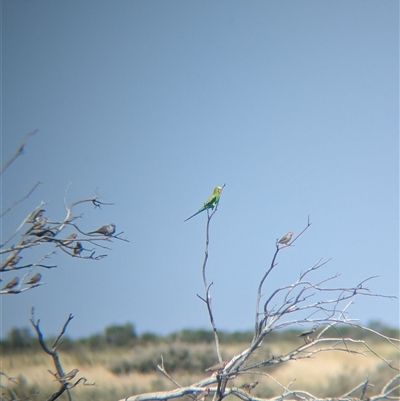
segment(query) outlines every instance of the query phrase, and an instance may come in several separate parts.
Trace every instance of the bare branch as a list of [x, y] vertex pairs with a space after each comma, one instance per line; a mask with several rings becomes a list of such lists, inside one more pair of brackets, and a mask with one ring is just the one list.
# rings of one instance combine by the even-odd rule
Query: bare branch
[[[311, 225], [310, 219], [308, 215], [308, 219], [306, 227], [287, 245], [281, 246], [277, 240], [276, 245], [276, 249], [269, 267], [268, 269], [262, 278], [259, 285], [257, 293], [256, 305], [255, 322], [255, 332], [253, 342], [256, 342], [259, 335], [263, 329], [266, 323], [268, 316], [264, 316], [264, 318], [259, 321], [260, 313], [260, 302], [262, 295], [262, 289], [265, 281], [273, 269], [276, 265], [276, 259], [280, 250], [291, 246]], [[268, 304], [269, 300], [265, 304], [264, 310], [266, 310], [266, 305]], [[270, 298], [271, 300], [276, 292], [275, 292]]]
[[10, 206], [4, 211], [0, 214], [0, 218], [4, 217], [4, 216], [16, 206], [23, 201], [29, 197], [36, 189], [41, 183], [39, 180], [28, 192], [27, 194], [17, 201], [14, 201], [11, 206]]
[[5, 373], [0, 371], [0, 375], [4, 376], [5, 378], [6, 376], [6, 379], [15, 383], [19, 383], [18, 382], [15, 378], [9, 376]]
[[58, 348], [61, 337], [65, 334], [66, 330], [67, 327], [69, 323], [73, 318], [74, 317], [71, 313], [65, 322], [62, 329], [57, 337], [54, 342], [52, 346], [52, 349], [55, 350]]
[[[97, 193], [94, 197], [81, 199], [66, 206], [67, 213], [63, 220], [59, 221], [50, 221], [47, 216], [43, 217], [45, 210], [41, 208], [47, 203], [43, 202], [28, 214], [14, 232], [0, 247], [0, 254], [4, 254], [8, 256], [1, 262], [0, 271], [6, 271], [20, 269], [32, 269], [33, 267], [40, 266], [48, 269], [58, 267], [55, 265], [43, 265], [28, 263], [21, 264], [21, 252], [26, 249], [40, 245], [53, 243], [56, 247], [72, 257], [77, 257], [83, 259], [99, 260], [105, 258], [106, 254], [96, 255], [96, 248], [100, 248], [110, 250], [110, 247], [101, 244], [103, 241], [112, 242], [112, 239], [129, 242], [126, 238], [122, 238], [123, 231], [113, 235], [100, 236], [98, 235], [92, 236], [80, 229], [74, 222], [78, 217], [72, 214], [74, 206], [86, 203], [91, 203], [97, 207], [101, 205], [109, 205], [110, 203], [100, 202]], [[64, 239], [57, 238], [62, 232], [67, 225], [75, 228], [78, 232], [82, 234], [82, 238], [76, 238], [77, 234], [73, 233], [73, 238], [68, 237]], [[0, 294], [18, 294], [22, 292], [36, 287], [36, 285], [27, 288], [9, 289], [5, 291], [0, 290]], [[4, 246], [21, 231], [24, 232], [19, 242], [7, 247]], [[95, 247], [91, 249], [81, 246], [85, 242], [91, 243]], [[27, 224], [32, 224], [28, 230], [23, 227]], [[72, 244], [72, 242], [82, 247], [78, 249]], [[65, 198], [63, 203], [67, 204]]]
[[367, 378], [365, 381], [359, 384], [348, 392], [342, 395], [341, 398], [353, 396], [352, 395], [355, 393], [359, 390], [360, 390], [361, 388], [362, 392], [360, 399], [362, 400], [364, 397], [367, 387], [372, 385], [369, 385], [369, 381]]
[[71, 381], [76, 375], [79, 369], [74, 369], [68, 373], [64, 373], [57, 351], [61, 337], [65, 334], [68, 324], [73, 318], [72, 314], [69, 315], [60, 332], [50, 349], [46, 344], [44, 338], [39, 326], [40, 320], [35, 321], [34, 314], [34, 307], [31, 308], [31, 318], [30, 320], [37, 334], [40, 345], [45, 352], [52, 357], [56, 369], [56, 373], [48, 370], [51, 375], [60, 383], [59, 389], [48, 398], [48, 401], [58, 399], [63, 392], [67, 392], [68, 398], [71, 399], [69, 392], [69, 390], [75, 387], [82, 382], [86, 386], [92, 386], [96, 383], [87, 383], [87, 379], [84, 377], [79, 378], [75, 383], [71, 383]]
[[22, 155], [24, 151], [25, 145], [30, 136], [32, 136], [38, 132], [38, 129], [36, 129], [31, 132], [25, 135], [24, 139], [23, 140], [19, 146], [17, 150], [11, 157], [2, 167], [0, 171], [0, 175], [4, 173], [3, 172], [7, 170], [7, 169], [18, 157]]
[[[65, 374], [63, 370], [57, 353], [55, 349], [50, 349], [46, 344], [42, 333], [39, 326], [40, 320], [35, 321], [34, 314], [34, 307], [32, 307], [31, 312], [31, 317], [30, 321], [36, 331], [38, 338], [40, 344], [43, 350], [53, 358], [53, 361], [57, 371], [58, 376], [61, 377]], [[64, 333], [67, 325], [74, 317], [70, 314], [60, 334], [57, 339], [56, 344]]]
[[[57, 266], [49, 266], [40, 264], [42, 261], [48, 258], [56, 252], [53, 251], [41, 257], [38, 261], [33, 264], [25, 266], [14, 267], [15, 270], [25, 268], [30, 268], [25, 274], [21, 280], [13, 287], [8, 289], [4, 288], [0, 290], [0, 294], [18, 294], [32, 289], [43, 284], [39, 282], [33, 284], [28, 287], [21, 288], [26, 278], [32, 271], [36, 267], [53, 268]], [[6, 269], [6, 268], [1, 271], [6, 271], [12, 269]]]
[[[220, 396], [224, 398], [230, 395], [234, 396], [244, 401], [282, 401], [286, 399], [290, 400], [294, 397], [299, 400], [328, 401], [332, 401], [332, 397], [323, 398], [315, 396], [309, 392], [302, 390], [290, 390], [291, 383], [285, 386], [274, 379], [268, 374], [255, 372], [258, 374], [262, 374], [270, 378], [277, 384], [282, 387], [283, 391], [281, 395], [269, 398], [260, 398], [252, 395], [236, 387], [227, 388]], [[202, 393], [205, 388], [195, 385], [187, 387], [183, 387], [170, 391], [147, 393], [124, 398], [118, 401], [139, 401], [166, 400], [183, 397], [185, 394], [193, 399], [193, 395]], [[363, 400], [364, 390], [367, 386], [371, 386], [367, 379], [345, 394], [335, 399], [342, 401], [359, 401]], [[379, 395], [367, 398], [371, 401], [388, 400], [399, 399], [390, 396], [399, 388], [388, 388], [400, 379], [400, 375], [389, 381]], [[214, 387], [209, 387], [209, 384], [202, 383], [202, 386], [207, 386], [210, 390], [210, 394], [217, 394], [218, 389]], [[353, 394], [358, 390], [361, 390], [361, 396], [355, 398]]]
[[10, 236], [10, 237], [5, 240], [0, 246], [0, 248], [2, 248], [13, 238], [20, 232], [23, 226], [27, 223], [34, 212], [41, 209], [44, 205], [48, 203], [49, 202], [41, 202], [39, 206], [38, 206], [24, 218], [16, 230]]
[[[179, 389], [164, 392], [148, 393], [125, 398], [126, 401], [166, 400], [186, 395], [194, 399], [198, 389], [210, 388], [210, 393], [214, 394], [214, 400], [221, 400], [229, 395], [248, 401], [265, 401], [302, 400], [329, 401], [333, 398], [319, 398], [307, 391], [291, 389], [293, 382], [286, 385], [280, 383], [270, 375], [259, 371], [263, 368], [278, 366], [283, 363], [304, 359], [310, 359], [323, 352], [342, 352], [362, 356], [373, 355], [395, 371], [400, 371], [391, 361], [384, 358], [365, 341], [344, 337], [340, 332], [339, 324], [363, 329], [377, 334], [399, 350], [398, 339], [388, 337], [360, 325], [357, 320], [349, 318], [348, 310], [357, 296], [377, 296], [385, 298], [393, 298], [392, 296], [373, 294], [365, 284], [376, 277], [370, 277], [353, 286], [346, 287], [334, 286], [331, 282], [339, 277], [337, 273], [316, 282], [312, 279], [315, 273], [324, 267], [329, 261], [318, 260], [313, 266], [300, 273], [298, 279], [292, 284], [277, 288], [269, 293], [262, 311], [259, 310], [264, 285], [272, 270], [277, 265], [276, 261], [279, 251], [291, 246], [311, 225], [309, 217], [307, 225], [303, 230], [292, 242], [286, 238], [282, 241], [277, 240], [276, 249], [271, 262], [258, 287], [256, 305], [255, 333], [250, 346], [227, 362], [221, 363], [211, 368], [213, 375], [207, 379], [183, 388], [165, 372], [163, 364], [157, 368], [176, 385]], [[255, 352], [271, 332], [287, 327], [313, 324], [312, 328], [305, 331], [299, 336], [305, 341], [280, 355], [270, 355], [254, 358]], [[236, 387], [229, 387], [230, 380], [246, 373], [267, 376], [282, 388], [282, 394], [271, 398], [258, 398]], [[216, 345], [220, 362], [222, 358], [219, 349], [219, 343], [212, 310], [210, 290], [213, 283], [208, 284], [206, 270], [208, 259], [209, 233], [210, 220], [215, 210], [210, 214], [207, 210], [208, 216], [206, 230], [205, 254], [202, 267], [202, 274], [205, 296], [197, 295], [206, 305], [210, 321], [216, 336]], [[373, 386], [368, 378], [340, 397], [340, 401], [348, 401], [363, 400], [368, 388]], [[379, 396], [368, 398], [373, 401], [384, 400], [391, 400], [400, 387], [400, 375], [387, 383]], [[337, 336], [324, 337], [330, 327], [336, 332]], [[316, 301], [309, 301], [317, 296]]]
[[[213, 283], [209, 285], [207, 284], [206, 269], [208, 258], [209, 236], [210, 221], [214, 214], [217, 212], [217, 204], [212, 213], [210, 214], [208, 208], [207, 211], [206, 238], [205, 249], [205, 254], [202, 268], [202, 272], [203, 282], [205, 290], [205, 299], [198, 297], [206, 303], [210, 321], [213, 329], [216, 348], [218, 358], [219, 362], [222, 362], [222, 358], [219, 341], [218, 333], [216, 325], [214, 319], [212, 311], [212, 303], [210, 291], [210, 288]], [[224, 184], [222, 188], [226, 185]]]
[[165, 369], [164, 364], [163, 356], [161, 354], [161, 365], [157, 365], [157, 369], [163, 374], [173, 383], [179, 388], [183, 387], [176, 381], [167, 373]]

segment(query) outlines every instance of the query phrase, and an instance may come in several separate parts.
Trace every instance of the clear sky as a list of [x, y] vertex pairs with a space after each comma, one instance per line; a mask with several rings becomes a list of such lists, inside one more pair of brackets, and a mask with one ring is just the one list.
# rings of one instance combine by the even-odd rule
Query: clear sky
[[[310, 214], [312, 226], [293, 247], [282, 252], [264, 293], [293, 282], [320, 258], [333, 259], [316, 278], [342, 273], [335, 283], [339, 286], [354, 286], [367, 277], [380, 276], [367, 284], [373, 293], [399, 296], [399, 1], [189, 1], [20, 1], [2, 0], [2, 159], [7, 161], [26, 133], [38, 127], [39, 132], [27, 142], [26, 151], [2, 177], [1, 195], [4, 207], [21, 198], [37, 180], [43, 183], [28, 200], [16, 207], [2, 222], [2, 235], [7, 237], [28, 212], [42, 201], [52, 201], [45, 207], [50, 220], [62, 219], [65, 188], [72, 183], [67, 195], [68, 202], [93, 195], [97, 187], [103, 199], [116, 205], [99, 209], [88, 206], [76, 210], [85, 216], [79, 223], [85, 231], [113, 221], [131, 242], [114, 241], [108, 257], [98, 262], [72, 259], [59, 252], [51, 261], [59, 268], [41, 271], [45, 285], [16, 296], [1, 296], [3, 334], [13, 327], [29, 326], [30, 307], [34, 305], [45, 335], [56, 334], [70, 312], [75, 316], [67, 332], [73, 338], [100, 332], [108, 325], [132, 322], [140, 333], [147, 331], [164, 334], [184, 328], [210, 328], [205, 307], [195, 294], [203, 294], [201, 272], [204, 250], [206, 214], [202, 213], [184, 224], [183, 220], [197, 210], [216, 186], [226, 183], [217, 212], [212, 221], [208, 277], [213, 282], [212, 295], [217, 328], [227, 330], [249, 330], [253, 326], [257, 285], [272, 259], [276, 239], [289, 231], [301, 232]], [[357, 298], [348, 315], [365, 323], [375, 319], [399, 327], [399, 301], [372, 297]], [[36, 261], [37, 252], [25, 252], [24, 262]], [[14, 273], [3, 273], [4, 282]]]

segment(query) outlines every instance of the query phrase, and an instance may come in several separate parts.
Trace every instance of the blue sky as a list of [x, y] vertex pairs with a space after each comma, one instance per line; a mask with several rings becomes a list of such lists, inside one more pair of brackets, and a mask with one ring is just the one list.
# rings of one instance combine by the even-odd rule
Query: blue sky
[[[205, 234], [205, 213], [183, 224], [183, 220], [198, 209], [216, 185], [226, 184], [218, 210], [212, 221], [208, 277], [213, 282], [212, 295], [217, 328], [227, 330], [252, 329], [257, 285], [273, 257], [275, 239], [288, 231], [301, 232], [310, 214], [313, 225], [295, 246], [282, 252], [265, 292], [296, 281], [300, 272], [312, 266], [320, 258], [333, 259], [315, 279], [338, 273], [337, 286], [353, 286], [369, 276], [380, 276], [367, 284], [373, 293], [399, 295], [399, 157], [399, 6], [397, 1], [281, 1], [277, 2], [203, 1], [120, 1], [16, 2], [2, 1], [2, 159], [7, 161], [26, 133], [38, 127], [39, 132], [29, 140], [25, 152], [2, 177], [3, 207], [22, 197], [37, 180], [43, 182], [33, 195], [2, 220], [2, 236], [7, 236], [31, 209], [42, 201], [52, 201], [45, 207], [51, 221], [63, 218], [63, 196], [69, 183], [68, 202], [93, 195], [97, 187], [104, 201], [114, 202], [116, 206], [93, 210], [89, 205], [76, 211], [85, 215], [79, 223], [85, 231], [113, 221], [131, 242], [114, 242], [107, 258], [98, 262], [73, 259], [59, 253], [51, 260], [59, 268], [41, 271], [45, 285], [16, 296], [1, 297], [3, 335], [12, 327], [29, 326], [30, 306], [34, 306], [46, 335], [56, 334], [70, 312], [75, 316], [67, 332], [72, 337], [88, 336], [112, 324], [134, 323], [139, 333], [149, 331], [164, 334], [184, 328], [210, 328], [204, 304], [195, 296], [203, 293], [201, 274]], [[399, 301], [374, 297], [358, 298], [349, 310], [351, 318], [359, 318], [364, 323], [374, 319], [399, 327]], [[34, 251], [24, 254], [24, 261], [34, 261], [38, 254]], [[3, 274], [3, 281], [12, 277], [12, 273]]]

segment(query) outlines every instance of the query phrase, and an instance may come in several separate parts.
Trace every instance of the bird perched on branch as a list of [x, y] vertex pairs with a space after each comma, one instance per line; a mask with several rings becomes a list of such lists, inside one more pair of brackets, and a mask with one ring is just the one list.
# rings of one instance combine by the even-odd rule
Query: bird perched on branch
[[204, 391], [197, 395], [196, 394], [195, 401], [197, 401], [205, 398], [209, 395], [210, 389], [209, 387], [206, 387]]
[[90, 234], [94, 234], [96, 233], [101, 234], [106, 236], [110, 236], [114, 234], [116, 230], [116, 228], [115, 224], [111, 223], [111, 224], [103, 226], [94, 231], [87, 233]]
[[33, 211], [31, 214], [28, 218], [27, 221], [27, 223], [34, 223], [41, 219], [46, 210], [43, 209], [39, 209], [41, 210]]
[[8, 267], [11, 268], [15, 267], [22, 259], [24, 257], [17, 255], [13, 257], [8, 263]]
[[205, 368], [205, 372], [218, 372], [223, 370], [228, 363], [227, 361], [221, 361], [223, 362], [214, 365], [206, 369]]
[[26, 235], [37, 235], [37, 232], [42, 231], [39, 229], [42, 229], [44, 227], [48, 220], [48, 217], [44, 217], [36, 220], [35, 220], [33, 225], [30, 229], [29, 228], [25, 234]]
[[259, 383], [259, 381], [257, 381], [250, 383], [246, 383], [239, 387], [242, 388], [250, 393], [252, 389], [254, 389]]
[[35, 230], [29, 233], [31, 234], [28, 235], [33, 235], [42, 239], [40, 240], [48, 242], [53, 241], [53, 239], [58, 233], [58, 229], [56, 228], [51, 229], [49, 228], [44, 228], [36, 230]]
[[58, 378], [59, 381], [68, 381], [74, 378], [79, 371], [79, 369], [74, 369], [69, 372]]
[[73, 253], [74, 255], [78, 255], [82, 252], [83, 248], [82, 243], [78, 241], [77, 242], [74, 247], [73, 249]]
[[9, 269], [13, 269], [20, 261], [23, 258], [17, 254], [21, 251], [15, 251], [7, 258], [1, 266], [0, 270], [3, 270], [8, 266]]
[[222, 187], [218, 186], [216, 187], [215, 187], [212, 195], [206, 201], [203, 205], [196, 213], [189, 217], [185, 220], [183, 221], [186, 221], [190, 219], [200, 213], [208, 209], [214, 209], [215, 206], [219, 203], [221, 191], [222, 191]]
[[40, 273], [37, 273], [29, 279], [26, 284], [32, 285], [36, 284], [40, 281], [42, 277]]
[[305, 342], [308, 343], [312, 340], [308, 337], [316, 331], [319, 326], [320, 325], [314, 325], [310, 330], [306, 331], [303, 332], [298, 335], [298, 337], [304, 338]]
[[64, 240], [60, 240], [60, 244], [64, 246], [67, 246], [74, 242], [74, 241], [77, 236], [77, 235], [78, 234], [74, 233], [70, 235]]
[[3, 288], [3, 290], [7, 289], [11, 289], [17, 286], [19, 282], [19, 278], [17, 277], [15, 277], [7, 283]]
[[293, 232], [289, 231], [288, 233], [278, 240], [278, 243], [281, 244], [287, 244], [291, 241], [292, 237], [294, 234]]

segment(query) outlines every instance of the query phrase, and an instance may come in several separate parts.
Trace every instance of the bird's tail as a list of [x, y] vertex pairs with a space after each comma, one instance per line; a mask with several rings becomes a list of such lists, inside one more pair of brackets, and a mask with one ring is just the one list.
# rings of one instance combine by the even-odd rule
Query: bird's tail
[[185, 222], [189, 220], [201, 212], [199, 211], [197, 212], [186, 219], [183, 221]]
[[198, 214], [204, 211], [205, 210], [207, 209], [204, 207], [202, 207], [202, 208], [197, 211], [197, 212], [186, 219], [183, 221], [185, 222], [190, 219], [197, 215]]

